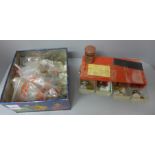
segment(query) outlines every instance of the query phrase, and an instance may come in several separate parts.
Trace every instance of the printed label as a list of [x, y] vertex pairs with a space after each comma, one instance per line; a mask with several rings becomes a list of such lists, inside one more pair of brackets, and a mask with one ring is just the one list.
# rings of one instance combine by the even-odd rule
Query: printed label
[[110, 66], [103, 65], [89, 64], [88, 67], [88, 75], [96, 76], [105, 77], [110, 77]]
[[13, 110], [21, 110], [22, 108], [20, 106], [16, 105], [6, 105], [7, 107]]

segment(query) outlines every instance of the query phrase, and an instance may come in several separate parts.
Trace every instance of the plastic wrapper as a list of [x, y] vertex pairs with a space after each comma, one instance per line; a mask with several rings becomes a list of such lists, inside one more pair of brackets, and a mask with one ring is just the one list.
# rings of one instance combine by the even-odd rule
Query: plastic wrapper
[[111, 91], [112, 87], [111, 89], [112, 85], [111, 82], [105, 82], [97, 81], [96, 92], [98, 95], [110, 96], [112, 93], [112, 89]]
[[91, 81], [81, 80], [80, 83], [80, 93], [94, 93], [95, 91], [96, 84], [95, 81]]
[[148, 99], [148, 94], [146, 88], [136, 87], [130, 87], [131, 93], [131, 99], [132, 103], [143, 103], [147, 101]]
[[138, 87], [137, 85], [119, 84], [114, 83], [112, 89], [113, 87], [113, 97], [116, 99], [128, 99], [132, 101], [130, 102], [137, 103], [143, 103], [148, 99], [147, 92], [146, 88], [142, 87]]
[[21, 58], [21, 62], [23, 66], [27, 66], [28, 63], [41, 61], [43, 59], [39, 56], [35, 56], [31, 57], [25, 57]]
[[113, 91], [113, 97], [116, 99], [128, 99], [126, 100], [130, 99], [131, 95], [131, 92], [128, 85], [126, 84], [117, 83], [113, 83], [112, 87]]
[[14, 90], [12, 98], [12, 101], [25, 101], [46, 100], [61, 97], [66, 95], [67, 93], [67, 68], [65, 62], [64, 64], [60, 61], [55, 61], [47, 59], [42, 59], [38, 57], [25, 57], [27, 58], [22, 58], [23, 64], [22, 66], [18, 66], [16, 63], [15, 66], [18, 77], [16, 76], [12, 81]]
[[14, 78], [13, 81], [14, 91], [12, 99], [12, 101], [29, 101], [40, 100], [44, 100], [45, 98], [45, 96], [43, 92], [34, 84], [33, 83], [26, 80], [22, 78]]

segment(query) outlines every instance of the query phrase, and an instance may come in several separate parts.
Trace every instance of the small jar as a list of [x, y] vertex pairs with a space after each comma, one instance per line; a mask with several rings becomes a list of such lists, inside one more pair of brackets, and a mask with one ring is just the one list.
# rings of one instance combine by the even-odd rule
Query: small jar
[[96, 47], [90, 45], [86, 47], [85, 50], [85, 55], [86, 63], [89, 64], [94, 62], [95, 61], [96, 53]]

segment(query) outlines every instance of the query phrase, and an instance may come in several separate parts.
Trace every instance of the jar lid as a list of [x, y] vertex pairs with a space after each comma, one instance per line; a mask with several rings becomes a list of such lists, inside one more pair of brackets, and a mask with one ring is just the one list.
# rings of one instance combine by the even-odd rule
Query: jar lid
[[85, 55], [90, 56], [91, 56], [95, 55], [96, 51], [96, 47], [91, 45], [90, 45], [86, 47], [85, 50]]

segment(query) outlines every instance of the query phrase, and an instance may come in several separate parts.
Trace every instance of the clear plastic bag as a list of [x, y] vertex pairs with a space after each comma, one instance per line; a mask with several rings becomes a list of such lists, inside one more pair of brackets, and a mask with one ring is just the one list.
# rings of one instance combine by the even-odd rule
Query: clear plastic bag
[[42, 60], [41, 57], [37, 56], [35, 57], [25, 57], [20, 59], [21, 63], [23, 66], [27, 66], [29, 62], [30, 63], [33, 62], [38, 62]]
[[59, 97], [64, 96], [67, 94], [67, 66], [61, 62], [59, 61], [54, 61], [46, 59], [41, 59], [37, 57], [35, 58], [27, 57], [29, 58], [25, 58], [24, 62], [24, 66], [19, 66], [15, 64], [19, 77], [16, 77], [12, 80], [13, 82], [14, 93], [13, 94], [12, 101], [26, 101], [43, 100], [47, 100], [51, 98], [55, 98]]
[[45, 98], [44, 92], [43, 94], [40, 89], [34, 84], [33, 83], [26, 80], [22, 78], [16, 78], [13, 80], [14, 86], [14, 93], [12, 99], [12, 101], [29, 101], [40, 100], [44, 100]]

